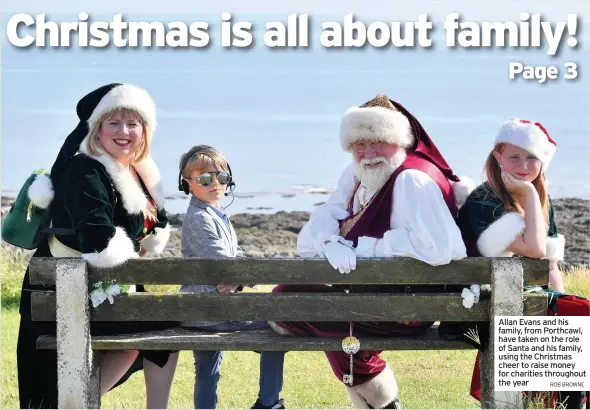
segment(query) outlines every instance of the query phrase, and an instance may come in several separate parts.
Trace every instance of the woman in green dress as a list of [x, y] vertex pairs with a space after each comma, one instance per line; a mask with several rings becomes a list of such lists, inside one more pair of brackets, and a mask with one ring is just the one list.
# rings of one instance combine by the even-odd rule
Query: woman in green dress
[[[168, 241], [170, 231], [164, 205], [164, 195], [157, 166], [149, 156], [152, 134], [156, 125], [155, 105], [150, 95], [140, 87], [115, 83], [102, 86], [82, 98], [77, 105], [78, 125], [66, 139], [52, 167], [50, 177], [43, 175], [37, 177], [28, 192], [30, 200], [40, 208], [49, 209], [55, 234], [47, 236], [33, 255], [39, 257], [80, 257], [96, 268], [110, 268], [121, 264], [130, 258], [160, 253]], [[28, 268], [22, 286], [20, 312], [21, 318], [17, 349], [17, 358], [20, 404], [21, 408], [57, 408], [57, 351], [36, 349], [36, 341], [39, 335], [56, 335], [56, 322], [32, 322], [30, 295], [32, 290], [55, 290], [55, 286], [31, 285]], [[170, 389], [179, 353], [163, 351], [142, 352], [134, 351], [113, 351], [101, 355], [101, 395], [125, 380], [131, 372], [143, 368], [145, 376], [148, 408], [167, 408]], [[91, 322], [91, 335], [99, 335], [137, 332], [170, 326], [172, 323], [144, 322]], [[105, 300], [92, 297], [93, 305]]]

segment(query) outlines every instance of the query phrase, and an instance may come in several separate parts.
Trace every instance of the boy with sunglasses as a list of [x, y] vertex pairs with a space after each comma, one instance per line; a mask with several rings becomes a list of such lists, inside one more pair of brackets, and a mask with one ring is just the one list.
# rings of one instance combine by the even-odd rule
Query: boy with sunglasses
[[[220, 201], [227, 189], [233, 187], [231, 169], [222, 154], [213, 147], [201, 145], [193, 148], [183, 155], [180, 161], [179, 190], [191, 195], [190, 201], [182, 226], [181, 250], [183, 257], [214, 258], [224, 258], [242, 256], [242, 252], [238, 245], [237, 237], [229, 218], [220, 205]], [[220, 368], [223, 358], [223, 351], [193, 351], [196, 374], [194, 392], [194, 408], [217, 408], [217, 386], [220, 376]], [[283, 374], [284, 352], [262, 352], [260, 359], [260, 375], [258, 399], [252, 408], [284, 408], [283, 400], [278, 398], [282, 388]], [[184, 322], [181, 326], [213, 331], [224, 331], [257, 329], [269, 327], [268, 322]], [[180, 287], [180, 292], [206, 292], [229, 293], [240, 291], [242, 287], [237, 285], [187, 285]]]

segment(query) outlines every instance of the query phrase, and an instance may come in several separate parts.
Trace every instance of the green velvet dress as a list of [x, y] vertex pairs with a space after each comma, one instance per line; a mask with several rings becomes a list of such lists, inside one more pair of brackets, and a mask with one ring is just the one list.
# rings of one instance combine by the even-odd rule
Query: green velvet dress
[[[515, 212], [505, 209], [500, 198], [492, 190], [488, 183], [483, 183], [472, 192], [459, 212], [458, 221], [467, 249], [468, 256], [472, 257], [479, 256], [492, 257], [513, 256], [507, 249], [509, 246], [525, 229], [524, 217]], [[554, 211], [551, 199], [549, 199], [549, 224], [547, 234], [547, 258], [563, 260], [563, 237], [559, 235], [554, 216]]]
[[[161, 251], [168, 239], [169, 228], [164, 207], [156, 207], [156, 221], [144, 219], [144, 213], [137, 211], [139, 205], [149, 203], [155, 206], [155, 202], [143, 181], [133, 187], [129, 177], [125, 182], [115, 171], [112, 160], [104, 159], [100, 161], [80, 153], [71, 158], [64, 172], [54, 184], [55, 193], [51, 205], [52, 227], [70, 229], [72, 234], [55, 236], [64, 245], [81, 253], [88, 263], [97, 267], [114, 266], [135, 255], [142, 247], [149, 251]], [[54, 286], [32, 286], [29, 281], [29, 269], [27, 269], [23, 282], [20, 307], [21, 320], [17, 348], [17, 357], [20, 404], [21, 408], [57, 408], [57, 354], [55, 350], [36, 350], [36, 340], [41, 335], [56, 335], [56, 322], [35, 322], [31, 320], [31, 307], [30, 300], [31, 290], [55, 290]], [[100, 335], [138, 332], [165, 328], [178, 324], [169, 322], [91, 322], [91, 335]], [[137, 361], [119, 383], [124, 382], [133, 372], [141, 369], [144, 357], [162, 367], [166, 364], [170, 351], [145, 351], [140, 354]], [[36, 251], [34, 256], [52, 257], [47, 238]], [[137, 291], [145, 291], [144, 287], [138, 283]]]

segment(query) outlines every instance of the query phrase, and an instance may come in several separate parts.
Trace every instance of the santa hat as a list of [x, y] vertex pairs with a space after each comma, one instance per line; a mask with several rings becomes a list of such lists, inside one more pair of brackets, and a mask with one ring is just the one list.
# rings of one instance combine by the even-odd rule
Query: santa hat
[[556, 151], [556, 142], [552, 139], [547, 131], [539, 122], [533, 123], [529, 120], [511, 119], [504, 123], [495, 139], [495, 145], [502, 143], [509, 143], [519, 147], [529, 152], [538, 158], [542, 163], [544, 171], [548, 167]]
[[[126, 108], [137, 112], [141, 117], [152, 133], [156, 126], [156, 120], [155, 105], [150, 95], [143, 89], [133, 85], [113, 83], [103, 86], [89, 93], [78, 102], [76, 110], [79, 121], [78, 125], [66, 138], [51, 169], [50, 176], [38, 175], [30, 187], [28, 193], [31, 200], [37, 207], [47, 208], [53, 199], [54, 193], [52, 181], [56, 181], [64, 170], [70, 158], [77, 154], [90, 132], [103, 115], [118, 108]], [[144, 173], [151, 176], [159, 174], [152, 160], [149, 157], [135, 168], [139, 174]]]
[[412, 132], [408, 118], [399, 111], [385, 95], [378, 94], [375, 98], [358, 107], [353, 107], [347, 110], [341, 121], [340, 136], [340, 140], [342, 147], [345, 151], [351, 152], [351, 145], [356, 141], [361, 139], [388, 142], [406, 148], [411, 147], [415, 141]]
[[456, 176], [423, 127], [415, 117], [400, 104], [390, 99], [384, 94], [378, 94], [375, 98], [358, 107], [352, 107], [345, 113], [341, 121], [340, 140], [342, 148], [347, 152], [351, 152], [351, 144], [360, 139], [388, 142], [402, 147], [411, 152], [426, 159], [440, 169], [440, 170], [452, 184], [456, 204], [458, 208], [462, 206], [473, 189], [474, 185], [470, 178]]

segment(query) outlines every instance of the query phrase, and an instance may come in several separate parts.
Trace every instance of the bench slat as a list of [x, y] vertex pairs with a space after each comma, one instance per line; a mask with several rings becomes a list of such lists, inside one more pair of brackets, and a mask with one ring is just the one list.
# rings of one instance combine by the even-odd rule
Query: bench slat
[[[378, 259], [358, 259], [357, 268], [352, 274], [343, 275], [333, 269], [325, 259], [289, 258], [276, 259], [254, 258], [211, 259], [181, 258], [132, 259], [116, 269], [101, 270], [88, 266], [89, 281], [93, 283], [106, 280], [115, 279], [120, 283], [169, 284], [229, 284], [233, 283], [278, 284], [324, 284], [457, 284], [490, 283], [491, 271], [490, 258], [470, 258], [435, 267], [412, 258], [401, 257]], [[32, 258], [30, 266], [30, 279], [32, 284], [55, 285], [55, 271], [58, 258]], [[525, 283], [547, 283], [548, 275], [548, 261], [523, 258], [518, 258], [523, 262]]]
[[[178, 327], [167, 330], [124, 335], [106, 336], [93, 336], [91, 342], [93, 350], [110, 350], [131, 349], [154, 350], [212, 350], [247, 351], [341, 351], [341, 338], [281, 336], [270, 330], [254, 330], [238, 332], [210, 332], [186, 329]], [[362, 348], [366, 350], [439, 350], [474, 349], [469, 344], [459, 341], [449, 341], [439, 337], [436, 328], [432, 328], [426, 335], [421, 337], [387, 338], [360, 338]], [[37, 339], [37, 349], [56, 349], [56, 337], [42, 336]]]
[[[90, 312], [92, 321], [235, 321], [256, 320], [289, 321], [341, 321], [345, 320], [360, 321], [398, 321], [421, 320], [486, 321], [489, 316], [489, 300], [482, 300], [470, 309], [463, 308], [461, 296], [455, 293], [445, 294], [380, 294], [284, 293], [201, 294], [197, 293], [135, 293], [116, 297], [115, 303], [111, 305], [106, 301], [95, 311]], [[37, 321], [55, 321], [55, 293], [38, 291], [31, 294], [32, 318]], [[543, 296], [541, 302], [536, 302], [533, 307], [537, 312], [547, 305]], [[537, 295], [525, 295], [527, 299]]]
[[[111, 305], [106, 301], [95, 311], [91, 312], [91, 320], [96, 321], [229, 321], [259, 320], [288, 321], [306, 320], [311, 321], [390, 321], [394, 320], [390, 312], [395, 311], [395, 320], [486, 320], [488, 316], [488, 301], [483, 301], [470, 309], [465, 309], [462, 305], [462, 297], [457, 294], [384, 294], [304, 293], [252, 293], [230, 294], [176, 293], [135, 293], [116, 297], [115, 303]], [[36, 292], [32, 294], [33, 320], [55, 320], [55, 292]]]

